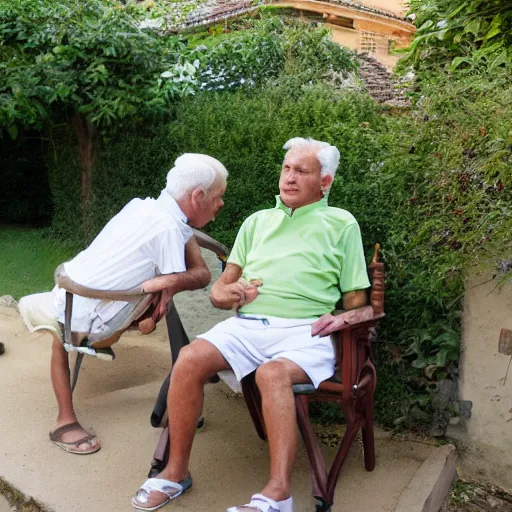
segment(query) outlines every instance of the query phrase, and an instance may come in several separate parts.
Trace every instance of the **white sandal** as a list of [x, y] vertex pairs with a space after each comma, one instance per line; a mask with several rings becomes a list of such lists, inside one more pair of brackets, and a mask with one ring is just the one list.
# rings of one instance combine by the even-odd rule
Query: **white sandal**
[[[157, 478], [150, 478], [143, 484], [135, 496], [132, 498], [131, 503], [134, 508], [144, 511], [155, 511], [166, 505], [171, 501], [182, 495], [185, 492], [192, 486], [192, 478], [187, 478], [178, 483], [163, 479]], [[144, 504], [148, 502], [148, 498], [151, 492], [157, 491], [166, 495], [167, 499], [163, 502], [153, 507], [145, 507]]]
[[245, 505], [234, 507], [227, 509], [227, 512], [293, 512], [293, 500], [291, 496], [289, 499], [277, 502], [261, 494], [255, 494], [251, 499], [250, 503]]

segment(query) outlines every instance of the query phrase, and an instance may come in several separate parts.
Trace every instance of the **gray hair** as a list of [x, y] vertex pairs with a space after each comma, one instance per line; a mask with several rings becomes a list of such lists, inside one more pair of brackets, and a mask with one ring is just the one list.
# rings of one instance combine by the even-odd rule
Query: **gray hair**
[[296, 137], [289, 140], [284, 144], [283, 148], [288, 151], [293, 148], [301, 148], [315, 150], [318, 160], [321, 165], [321, 177], [328, 175], [334, 178], [336, 172], [339, 164], [340, 157], [340, 153], [337, 147], [333, 146], [326, 142], [318, 141], [311, 138], [304, 138]]
[[212, 187], [222, 182], [226, 182], [228, 176], [228, 172], [222, 163], [214, 158], [203, 154], [185, 153], [176, 159], [174, 166], [167, 174], [167, 181], [165, 189], [175, 200], [181, 199], [188, 193], [199, 187], [208, 193]]

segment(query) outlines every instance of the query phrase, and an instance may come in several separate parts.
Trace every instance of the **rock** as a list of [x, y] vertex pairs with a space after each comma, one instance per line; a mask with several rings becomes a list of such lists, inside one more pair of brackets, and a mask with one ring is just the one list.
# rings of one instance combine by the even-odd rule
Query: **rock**
[[12, 296], [8, 295], [3, 295], [5, 296], [0, 296], [0, 306], [7, 307], [12, 307], [17, 309], [17, 302]]
[[494, 496], [488, 496], [487, 499], [487, 503], [491, 508], [492, 509], [500, 509], [500, 511], [505, 504], [505, 502], [504, 501]]
[[4, 344], [1, 341], [0, 343], [0, 355], [4, 354], [5, 350]]

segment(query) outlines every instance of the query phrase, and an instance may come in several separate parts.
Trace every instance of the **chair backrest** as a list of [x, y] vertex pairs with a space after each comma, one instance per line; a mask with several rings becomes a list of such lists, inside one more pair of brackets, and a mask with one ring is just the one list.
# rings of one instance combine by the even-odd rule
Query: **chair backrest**
[[383, 316], [384, 314], [385, 277], [385, 266], [383, 262], [379, 261], [379, 256], [380, 244], [376, 244], [373, 258], [369, 267], [372, 284], [370, 294], [370, 303], [373, 309], [375, 316]]

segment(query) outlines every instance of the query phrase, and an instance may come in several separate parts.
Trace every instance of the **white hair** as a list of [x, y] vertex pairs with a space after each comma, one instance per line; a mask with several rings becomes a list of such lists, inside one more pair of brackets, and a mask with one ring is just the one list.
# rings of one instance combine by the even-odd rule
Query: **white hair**
[[188, 193], [199, 187], [208, 193], [212, 187], [226, 181], [228, 176], [228, 172], [222, 163], [216, 159], [207, 155], [191, 153], [185, 153], [177, 158], [172, 169], [168, 172], [165, 190], [176, 200], [182, 199]]
[[328, 175], [334, 178], [336, 172], [339, 164], [340, 157], [340, 153], [337, 147], [333, 146], [326, 142], [318, 141], [311, 138], [304, 138], [296, 137], [289, 140], [284, 144], [283, 148], [288, 151], [293, 148], [301, 148], [315, 150], [317, 158], [321, 165], [321, 177]]

